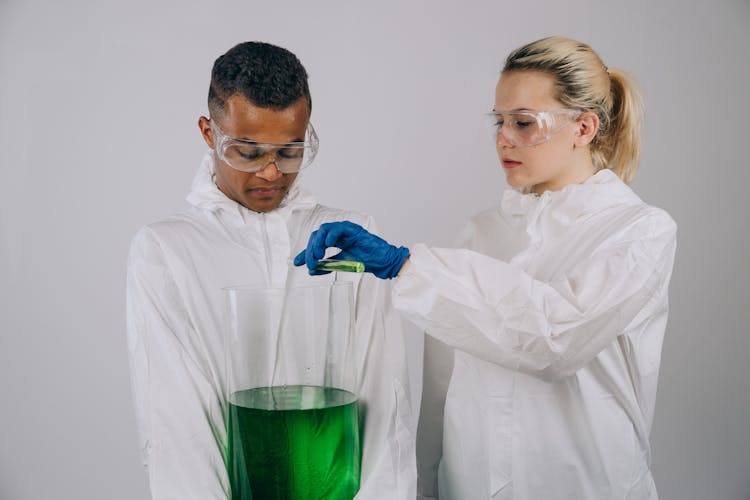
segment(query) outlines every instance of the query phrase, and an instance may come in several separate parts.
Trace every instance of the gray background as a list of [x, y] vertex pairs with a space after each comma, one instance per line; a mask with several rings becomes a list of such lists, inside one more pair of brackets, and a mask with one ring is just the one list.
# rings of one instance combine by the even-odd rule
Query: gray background
[[[656, 418], [652, 436], [654, 473], [662, 499], [750, 499], [750, 364], [747, 194], [750, 97], [750, 6], [747, 1], [688, 2], [676, 1], [460, 2], [308, 2], [145, 2], [0, 0], [0, 318], [0, 499], [146, 499], [145, 479], [137, 455], [124, 334], [124, 273], [128, 242], [138, 227], [180, 209], [204, 148], [195, 124], [204, 107], [212, 60], [236, 43], [253, 38], [287, 46], [300, 57], [310, 73], [314, 122], [323, 143], [318, 159], [302, 180], [324, 202], [374, 214], [385, 236], [395, 242], [421, 241], [446, 247], [470, 215], [497, 202], [505, 185], [482, 113], [491, 109], [495, 82], [504, 56], [517, 45], [555, 33], [590, 42], [609, 66], [629, 70], [641, 81], [647, 102], [642, 165], [634, 186], [645, 200], [668, 210], [679, 225], [679, 245], [671, 289], [671, 313], [664, 349]], [[419, 381], [421, 339], [416, 334], [411, 342], [414, 380]]]

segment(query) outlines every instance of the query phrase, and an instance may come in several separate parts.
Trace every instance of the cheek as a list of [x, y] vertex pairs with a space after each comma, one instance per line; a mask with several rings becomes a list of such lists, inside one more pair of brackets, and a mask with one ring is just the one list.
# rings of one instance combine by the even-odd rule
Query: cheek
[[507, 181], [514, 186], [524, 186], [533, 185], [545, 182], [551, 178], [555, 177], [560, 169], [559, 165], [561, 164], [559, 154], [554, 148], [544, 147], [550, 144], [545, 144], [536, 147], [530, 148], [517, 156], [523, 163], [522, 167], [510, 170], [506, 170]]
[[540, 173], [553, 174], [557, 172], [564, 165], [568, 163], [568, 158], [572, 152], [572, 147], [567, 143], [560, 141], [551, 141], [541, 145], [537, 150], [533, 152], [533, 164]]
[[215, 168], [216, 178], [216, 183], [221, 187], [235, 191], [242, 191], [246, 182], [246, 178], [249, 174], [237, 171], [225, 165], [217, 164]]
[[290, 186], [295, 181], [299, 174], [299, 171], [298, 173], [288, 174], [284, 174], [284, 177], [287, 182], [285, 183]]

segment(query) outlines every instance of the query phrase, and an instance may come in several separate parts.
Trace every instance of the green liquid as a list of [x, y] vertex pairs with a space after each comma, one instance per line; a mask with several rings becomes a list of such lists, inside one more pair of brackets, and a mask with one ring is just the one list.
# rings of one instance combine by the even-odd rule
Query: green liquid
[[364, 263], [357, 261], [353, 261], [329, 259], [323, 259], [318, 262], [317, 268], [318, 270], [329, 271], [338, 271], [343, 272], [362, 273], [365, 271], [365, 267]]
[[361, 461], [356, 396], [348, 391], [327, 387], [305, 386], [276, 386], [256, 388], [237, 392], [230, 397], [228, 425], [228, 468], [233, 500], [304, 499], [352, 499], [359, 489], [360, 465]]

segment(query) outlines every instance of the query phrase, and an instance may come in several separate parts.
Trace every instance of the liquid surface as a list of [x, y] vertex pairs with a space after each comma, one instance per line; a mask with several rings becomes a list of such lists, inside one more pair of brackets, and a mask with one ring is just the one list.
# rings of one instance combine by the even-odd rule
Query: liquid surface
[[266, 499], [328, 499], [337, 500], [353, 498], [359, 487], [361, 454], [359, 439], [356, 396], [350, 392], [335, 388], [310, 386], [279, 386], [257, 388], [236, 392], [230, 397], [228, 431], [228, 465], [233, 500]]

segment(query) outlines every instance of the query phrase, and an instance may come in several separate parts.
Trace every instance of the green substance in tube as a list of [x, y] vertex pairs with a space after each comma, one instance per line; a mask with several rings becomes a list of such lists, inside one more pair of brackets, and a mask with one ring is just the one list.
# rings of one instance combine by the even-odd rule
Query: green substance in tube
[[361, 273], [365, 271], [365, 267], [364, 263], [356, 261], [339, 260], [331, 259], [324, 259], [319, 261], [317, 268], [319, 270]]
[[258, 388], [236, 392], [230, 397], [228, 427], [228, 467], [233, 500], [265, 499], [353, 499], [359, 488], [361, 460], [356, 396], [348, 391], [327, 387], [290, 385]]

